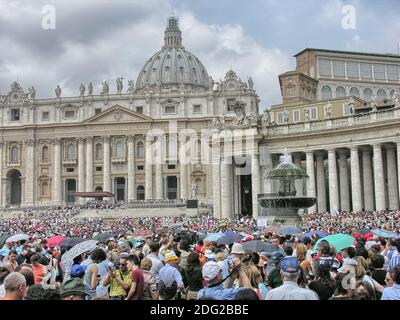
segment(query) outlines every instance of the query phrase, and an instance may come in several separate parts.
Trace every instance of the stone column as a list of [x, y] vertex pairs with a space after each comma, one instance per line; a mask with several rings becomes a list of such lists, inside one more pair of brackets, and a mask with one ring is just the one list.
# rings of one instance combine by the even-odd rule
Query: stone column
[[374, 210], [374, 188], [372, 168], [371, 158], [371, 154], [369, 150], [368, 149], [364, 149], [362, 150], [363, 172], [363, 179], [364, 201], [364, 208], [366, 211], [370, 211]]
[[157, 155], [155, 165], [155, 169], [156, 177], [155, 175], [156, 181], [156, 199], [163, 199], [163, 181], [162, 170], [163, 152], [163, 148], [162, 137], [158, 136], [155, 145], [157, 153]]
[[220, 142], [218, 134], [214, 134], [212, 138], [212, 150], [211, 148], [212, 156], [212, 189], [213, 207], [214, 217], [218, 218], [222, 218], [221, 203], [221, 178], [220, 180], [221, 174], [220, 168], [221, 164], [220, 157], [221, 156], [220, 151]]
[[341, 205], [340, 206], [341, 210], [350, 212], [350, 198], [349, 181], [347, 163], [347, 150], [342, 149], [338, 151], [339, 155], [339, 164], [340, 186], [340, 201]]
[[258, 195], [260, 192], [260, 174], [259, 159], [259, 155], [255, 153], [252, 157], [252, 209], [252, 217], [255, 219], [259, 218], [258, 217]]
[[54, 155], [53, 160], [54, 158], [53, 167], [54, 172], [53, 181], [53, 187], [52, 185], [53, 192], [52, 199], [55, 204], [61, 204], [63, 199], [62, 194], [62, 174], [61, 153], [61, 139], [55, 139], [54, 142]]
[[152, 155], [153, 155], [152, 146], [153, 137], [151, 136], [146, 136], [146, 140], [145, 161], [145, 200], [149, 200], [153, 199], [152, 177], [152, 166], [153, 162]]
[[221, 204], [222, 218], [231, 218], [232, 216], [232, 207], [231, 186], [231, 175], [232, 177], [231, 171], [232, 169], [231, 160], [229, 157], [225, 157], [222, 162], [221, 165]]
[[92, 137], [88, 137], [87, 139], [86, 137], [86, 192], [93, 192], [93, 139]]
[[108, 192], [113, 192], [111, 185], [111, 167], [110, 146], [110, 137], [106, 136], [105, 138], [104, 136], [103, 149], [103, 191]]
[[382, 153], [381, 149], [381, 145], [382, 144], [378, 143], [373, 145], [373, 156], [374, 176], [375, 192], [376, 210], [386, 210], [385, 191], [385, 187], [383, 169]]
[[[79, 138], [78, 141], [78, 191], [81, 192], [85, 191], [85, 143], [84, 138]], [[80, 198], [79, 202], [84, 202], [84, 198]]]
[[318, 212], [326, 212], [327, 208], [326, 197], [326, 180], [325, 173], [324, 160], [324, 156], [323, 152], [318, 152], [320, 153], [316, 153], [316, 158], [317, 184]]
[[128, 189], [127, 194], [128, 192], [128, 201], [131, 201], [136, 199], [135, 185], [135, 152], [134, 135], [130, 135], [132, 136], [128, 136], [127, 142], [128, 162], [127, 161], [128, 178], [127, 185]]
[[400, 142], [397, 142], [397, 167], [398, 179], [398, 183], [399, 199], [400, 197]]
[[392, 145], [388, 145], [387, 147], [386, 145], [387, 157], [387, 171], [388, 185], [388, 189], [389, 209], [391, 210], [395, 210], [399, 209], [399, 203], [398, 182], [396, 168], [396, 156], [394, 148]]
[[0, 208], [4, 207], [5, 205], [3, 194], [4, 191], [5, 193], [5, 188], [3, 188], [3, 142], [0, 142]]
[[356, 146], [352, 146], [350, 150], [351, 154], [350, 161], [351, 159], [351, 179], [352, 201], [352, 208], [353, 212], [359, 211], [363, 210], [362, 209], [361, 184], [358, 149]]
[[[313, 151], [307, 151], [306, 154], [306, 170], [309, 177], [308, 176], [307, 183], [307, 196], [314, 197], [316, 197], [315, 180], [314, 159], [314, 155]], [[308, 212], [315, 212], [316, 210], [316, 204], [308, 209]]]
[[26, 156], [25, 161], [26, 159], [25, 166], [25, 192], [24, 197], [21, 202], [23, 202], [27, 206], [33, 206], [35, 201], [34, 192], [36, 184], [35, 181], [36, 164], [35, 161], [35, 140], [31, 139], [26, 142]]
[[186, 200], [188, 197], [188, 179], [187, 170], [188, 172], [187, 164], [188, 160], [186, 150], [187, 152], [187, 147], [186, 136], [180, 136], [179, 158], [180, 174], [180, 187], [181, 199]]
[[[295, 181], [295, 187], [297, 192], [296, 195], [298, 196], [302, 196], [304, 195], [303, 186], [303, 181], [302, 179], [298, 179], [296, 180]], [[294, 164], [299, 167], [301, 167], [301, 155], [299, 154], [294, 154], [293, 156]]]
[[338, 185], [337, 168], [336, 157], [336, 153], [335, 149], [332, 149], [328, 150], [328, 159], [329, 181], [329, 188], [330, 212], [333, 212], [339, 209], [339, 200]]

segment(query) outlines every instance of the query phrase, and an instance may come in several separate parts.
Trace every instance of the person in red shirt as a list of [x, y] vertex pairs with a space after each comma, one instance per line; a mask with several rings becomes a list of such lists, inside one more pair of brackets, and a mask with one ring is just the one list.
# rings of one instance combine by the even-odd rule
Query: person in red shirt
[[39, 263], [40, 258], [41, 258], [39, 254], [34, 254], [30, 259], [30, 261], [32, 265], [32, 273], [33, 271], [35, 285], [39, 285], [41, 284], [43, 279], [47, 274], [47, 267]]
[[127, 296], [126, 300], [141, 300], [143, 296], [144, 286], [144, 279], [143, 272], [139, 269], [140, 264], [140, 260], [139, 259], [136, 255], [132, 254], [127, 257], [127, 263], [128, 267], [131, 272], [132, 283]]

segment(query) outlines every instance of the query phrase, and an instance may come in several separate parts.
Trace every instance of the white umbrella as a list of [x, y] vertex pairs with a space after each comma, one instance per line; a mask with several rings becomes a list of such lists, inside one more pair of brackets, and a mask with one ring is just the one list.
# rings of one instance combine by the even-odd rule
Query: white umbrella
[[10, 237], [5, 241], [8, 242], [15, 242], [23, 240], [27, 240], [31, 237], [29, 235], [23, 234], [17, 234], [15, 235], [14, 235]]
[[79, 243], [73, 247], [63, 255], [61, 261], [65, 271], [66, 270], [70, 267], [72, 266], [74, 258], [86, 252], [88, 252], [92, 251], [96, 248], [96, 244], [99, 242], [95, 240], [88, 240], [83, 242]]

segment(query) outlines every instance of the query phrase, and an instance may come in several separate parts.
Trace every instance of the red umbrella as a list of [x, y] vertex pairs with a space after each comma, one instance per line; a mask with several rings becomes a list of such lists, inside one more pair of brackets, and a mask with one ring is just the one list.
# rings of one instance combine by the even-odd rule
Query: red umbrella
[[60, 245], [63, 240], [65, 240], [65, 237], [58, 235], [57, 236], [53, 236], [47, 239], [47, 243], [49, 247], [55, 247]]

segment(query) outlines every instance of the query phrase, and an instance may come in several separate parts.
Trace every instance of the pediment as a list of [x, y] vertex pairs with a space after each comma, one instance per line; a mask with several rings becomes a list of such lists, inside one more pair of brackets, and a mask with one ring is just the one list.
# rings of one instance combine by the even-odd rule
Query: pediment
[[107, 123], [132, 122], [148, 122], [153, 120], [152, 118], [142, 114], [137, 113], [133, 111], [119, 105], [116, 105], [100, 113], [85, 120], [83, 123], [100, 123], [98, 124]]

